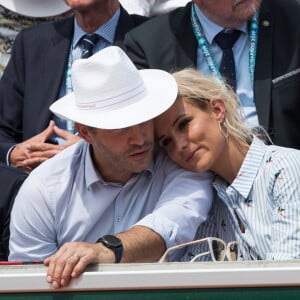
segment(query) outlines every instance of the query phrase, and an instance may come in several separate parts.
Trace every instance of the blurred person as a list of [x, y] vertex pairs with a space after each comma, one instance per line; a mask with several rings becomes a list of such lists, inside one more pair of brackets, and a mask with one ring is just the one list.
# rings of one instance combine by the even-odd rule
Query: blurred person
[[299, 25], [300, 5], [299, 0], [252, 0], [248, 1], [234, 0], [194, 0], [185, 7], [177, 9], [164, 16], [159, 16], [133, 30], [126, 36], [125, 43], [127, 53], [138, 68], [159, 68], [169, 72], [191, 67], [196, 68], [207, 76], [213, 75], [220, 81], [226, 81], [226, 70], [219, 68], [223, 59], [220, 37], [222, 37], [223, 43], [230, 40], [230, 37], [235, 37], [235, 42], [228, 49], [233, 57], [231, 65], [235, 72], [231, 72], [242, 107], [246, 124], [254, 128], [262, 126], [269, 134], [275, 144], [300, 149], [300, 125], [298, 114], [300, 107], [300, 29]]
[[54, 21], [67, 15], [70, 9], [63, 1], [59, 0], [47, 1], [49, 0], [25, 0], [21, 1], [17, 0], [0, 0], [0, 24], [1, 22], [0, 31], [0, 78], [10, 58], [12, 46], [16, 36], [21, 29], [44, 22]]

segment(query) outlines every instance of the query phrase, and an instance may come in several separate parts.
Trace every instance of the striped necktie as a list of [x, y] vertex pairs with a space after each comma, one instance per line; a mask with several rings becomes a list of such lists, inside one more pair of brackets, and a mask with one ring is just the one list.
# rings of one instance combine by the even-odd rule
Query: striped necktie
[[234, 30], [226, 31], [222, 30], [219, 34], [218, 33], [214, 39], [215, 41], [222, 50], [223, 52], [222, 58], [219, 70], [221, 74], [226, 80], [227, 84], [231, 86], [235, 92], [236, 90], [236, 78], [235, 63], [234, 59], [233, 50], [232, 49], [234, 44], [238, 38], [241, 32], [238, 30]]
[[83, 47], [83, 49], [82, 53], [81, 58], [86, 58], [90, 57], [93, 53], [93, 49], [95, 45], [98, 41], [100, 38], [98, 34], [94, 34], [90, 35], [84, 35], [81, 40], [81, 43]]

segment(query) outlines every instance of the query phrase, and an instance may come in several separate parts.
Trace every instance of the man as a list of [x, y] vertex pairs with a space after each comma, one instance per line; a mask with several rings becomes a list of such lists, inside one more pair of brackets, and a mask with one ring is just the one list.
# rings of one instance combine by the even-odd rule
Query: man
[[0, 0], [0, 20], [1, 24], [0, 31], [0, 77], [1, 77], [10, 57], [12, 46], [16, 36], [21, 29], [44, 22], [47, 22], [55, 20], [64, 16], [70, 8], [61, 0], [46, 1], [26, 0], [20, 1], [16, 7], [16, 0]]
[[300, 124], [298, 114], [300, 107], [300, 59], [299, 26], [300, 4], [299, 0], [253, 0], [249, 1], [227, 0], [194, 0], [184, 8], [180, 8], [164, 16], [158, 17], [131, 31], [125, 38], [126, 51], [138, 68], [158, 68], [168, 71], [178, 70], [187, 67], [195, 67], [206, 75], [215, 75], [220, 80], [219, 67], [222, 56], [222, 50], [215, 39], [221, 31], [235, 32], [231, 29], [239, 29], [239, 35], [233, 47], [236, 72], [236, 90], [249, 125], [256, 127], [260, 125], [266, 128], [275, 144], [300, 149]]
[[20, 186], [21, 186], [27, 175], [23, 172], [16, 168], [12, 168], [0, 162], [0, 179], [1, 185], [0, 218], [0, 261], [7, 261], [9, 252], [8, 246], [9, 244], [9, 230], [10, 214], [14, 199], [17, 193]]
[[169, 160], [163, 152], [154, 152], [154, 127], [152, 119], [170, 107], [177, 97], [177, 86], [173, 77], [163, 70], [146, 70], [138, 71], [130, 60], [119, 47], [112, 46], [104, 49], [88, 59], [77, 60], [72, 66], [72, 73], [74, 92], [55, 102], [50, 108], [55, 114], [74, 121], [77, 131], [83, 140], [43, 163], [31, 173], [21, 187], [12, 210], [10, 229], [11, 233], [9, 260], [44, 260], [48, 267], [47, 280], [56, 288], [67, 285], [71, 277], [77, 277], [89, 263], [150, 262], [157, 261], [167, 247], [193, 239], [198, 225], [205, 220], [211, 205], [211, 175], [205, 173], [201, 175], [183, 170]]
[[[11, 58], [0, 81], [0, 161], [8, 164], [13, 167], [19, 167], [28, 173], [42, 162], [79, 140], [74, 134], [73, 124], [64, 122], [58, 118], [54, 117], [49, 110], [49, 105], [56, 99], [72, 91], [72, 83], [69, 75], [72, 62], [81, 57], [84, 46], [84, 34], [99, 34], [92, 53], [113, 44], [122, 46], [125, 33], [145, 20], [144, 16], [130, 15], [120, 6], [118, 0], [65, 0], [66, 4], [73, 10], [75, 17], [70, 17], [47, 24], [42, 24], [25, 29], [16, 38]], [[23, 0], [14, 0], [23, 6]]]
[[70, 9], [63, 1], [59, 0], [46, 1], [44, 0], [40, 1], [30, 0], [0, 0], [0, 5], [6, 8], [20, 16], [25, 16], [33, 18], [42, 18], [55, 17], [60, 15], [66, 12]]

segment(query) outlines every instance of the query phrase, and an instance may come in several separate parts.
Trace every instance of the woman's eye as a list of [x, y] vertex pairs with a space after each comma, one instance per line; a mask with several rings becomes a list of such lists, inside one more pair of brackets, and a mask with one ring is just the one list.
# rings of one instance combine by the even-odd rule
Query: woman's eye
[[185, 128], [186, 126], [190, 121], [189, 119], [185, 119], [179, 122], [181, 123], [178, 124], [178, 128], [181, 129]]

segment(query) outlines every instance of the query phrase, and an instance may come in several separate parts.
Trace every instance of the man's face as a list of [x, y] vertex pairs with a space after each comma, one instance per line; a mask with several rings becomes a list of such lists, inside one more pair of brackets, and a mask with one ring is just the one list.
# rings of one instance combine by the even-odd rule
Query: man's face
[[256, 12], [259, 8], [260, 4], [262, 0], [194, 0], [194, 2], [209, 19], [218, 24], [224, 27], [231, 28], [235, 28], [241, 26], [245, 22], [249, 20]]
[[90, 142], [92, 145], [94, 163], [105, 180], [110, 181], [125, 183], [134, 175], [148, 168], [152, 161], [154, 140], [154, 125], [152, 120], [147, 122], [137, 125], [122, 129], [114, 130], [107, 130], [91, 128], [88, 129], [90, 133]]

